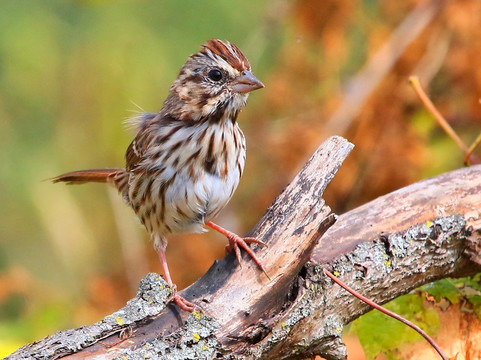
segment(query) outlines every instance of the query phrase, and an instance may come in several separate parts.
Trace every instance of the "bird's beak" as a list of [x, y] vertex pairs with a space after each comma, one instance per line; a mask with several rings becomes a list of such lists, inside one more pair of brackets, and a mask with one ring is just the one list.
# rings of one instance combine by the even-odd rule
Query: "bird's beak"
[[240, 93], [247, 93], [257, 89], [265, 87], [263, 83], [259, 80], [248, 70], [244, 70], [241, 76], [238, 77], [231, 82], [231, 88], [233, 92]]

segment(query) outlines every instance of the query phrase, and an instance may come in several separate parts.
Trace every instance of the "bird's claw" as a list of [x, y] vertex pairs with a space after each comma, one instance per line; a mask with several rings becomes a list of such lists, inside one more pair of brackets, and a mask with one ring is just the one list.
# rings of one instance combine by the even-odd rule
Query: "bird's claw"
[[241, 248], [246, 251], [253, 260], [269, 279], [270, 279], [264, 267], [253, 251], [248, 245], [250, 243], [255, 243], [267, 247], [267, 244], [255, 238], [251, 237], [242, 238], [236, 234], [229, 231], [221, 227], [210, 221], [205, 224], [227, 237], [229, 243], [226, 247], [226, 251], [229, 252], [234, 251], [237, 259], [240, 265], [242, 266], [241, 255], [240, 247]]
[[241, 248], [248, 253], [248, 254], [257, 265], [264, 273], [269, 279], [270, 279], [264, 267], [253, 251], [248, 245], [250, 243], [255, 243], [267, 247], [267, 244], [255, 238], [250, 237], [242, 238], [236, 234], [231, 233], [227, 237], [229, 241], [229, 245], [226, 246], [226, 251], [230, 252], [234, 250], [235, 255], [241, 267], [242, 267], [242, 263], [240, 247]]
[[176, 290], [173, 299], [174, 303], [181, 309], [187, 312], [193, 313], [192, 312], [197, 309], [197, 306], [194, 304], [188, 301], [185, 298], [181, 297]]

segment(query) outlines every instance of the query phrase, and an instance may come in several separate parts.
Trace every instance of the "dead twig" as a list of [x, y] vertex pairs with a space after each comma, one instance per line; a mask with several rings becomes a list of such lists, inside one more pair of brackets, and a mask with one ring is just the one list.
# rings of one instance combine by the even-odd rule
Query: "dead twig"
[[422, 102], [430, 113], [434, 116], [437, 121], [450, 138], [451, 137], [465, 155], [465, 165], [474, 164], [480, 164], [481, 160], [476, 156], [472, 152], [477, 145], [481, 140], [481, 133], [476, 140], [469, 149], [449, 124], [443, 116], [437, 109], [427, 95], [423, 89], [417, 76], [411, 76], [409, 79], [410, 84], [411, 84]]

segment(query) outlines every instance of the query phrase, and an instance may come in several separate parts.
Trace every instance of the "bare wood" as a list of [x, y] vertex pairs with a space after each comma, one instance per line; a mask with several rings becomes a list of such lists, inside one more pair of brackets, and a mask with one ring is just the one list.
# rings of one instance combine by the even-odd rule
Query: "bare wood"
[[424, 283], [448, 276], [466, 275], [481, 271], [481, 260], [479, 256], [481, 224], [478, 208], [481, 203], [481, 166], [476, 166], [451, 172], [410, 186], [380, 198], [343, 215], [326, 231], [333, 219], [320, 196], [353, 145], [335, 136], [323, 144], [293, 181], [277, 199], [251, 233], [269, 244], [269, 249], [258, 248], [256, 253], [264, 264], [272, 280], [268, 279], [247, 259], [240, 269], [231, 255], [215, 263], [200, 280], [182, 292], [183, 296], [201, 306], [205, 313], [178, 313], [172, 305], [161, 310], [170, 293], [160, 277], [151, 274], [143, 280], [137, 297], [124, 309], [89, 327], [58, 333], [35, 344], [25, 346], [9, 358], [56, 358], [80, 350], [65, 357], [76, 358], [142, 358], [146, 356], [169, 359], [196, 358], [297, 359], [319, 354], [328, 359], [345, 359], [346, 355], [341, 339], [343, 326], [367, 311], [368, 307], [331, 282], [322, 272], [322, 266], [327, 266], [340, 275], [343, 281], [358, 291], [380, 303], [384, 303]]

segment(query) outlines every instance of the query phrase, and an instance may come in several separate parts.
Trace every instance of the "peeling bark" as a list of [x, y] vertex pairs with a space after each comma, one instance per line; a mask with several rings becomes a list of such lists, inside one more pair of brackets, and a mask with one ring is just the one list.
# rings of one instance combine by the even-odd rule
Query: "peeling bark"
[[346, 359], [346, 351], [341, 339], [343, 326], [371, 309], [329, 280], [321, 269], [327, 267], [351, 287], [378, 302], [385, 303], [421, 285], [441, 278], [471, 275], [481, 270], [479, 251], [481, 247], [481, 222], [478, 209], [481, 202], [481, 165], [450, 172], [412, 185], [382, 197], [340, 216], [336, 221], [322, 199], [322, 193], [352, 148], [351, 144], [338, 136], [324, 142], [293, 181], [274, 202], [250, 234], [268, 243], [269, 248], [255, 248], [256, 254], [265, 265], [270, 279], [263, 275], [247, 257], [240, 268], [232, 255], [216, 262], [202, 278], [180, 293], [203, 309], [190, 314], [180, 312], [172, 305], [165, 305], [172, 293], [160, 276], [151, 273], [142, 281], [137, 296], [122, 309], [93, 325], [60, 332], [16, 351], [8, 359], [32, 358], [39, 359], [71, 358], [184, 359], [300, 359], [320, 354], [327, 359]]

